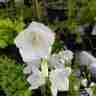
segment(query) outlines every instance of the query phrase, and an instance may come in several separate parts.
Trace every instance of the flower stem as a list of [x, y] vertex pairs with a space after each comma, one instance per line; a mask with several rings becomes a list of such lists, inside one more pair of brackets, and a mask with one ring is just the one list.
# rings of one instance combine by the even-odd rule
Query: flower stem
[[[44, 59], [42, 59], [41, 68], [42, 75], [45, 79], [45, 81], [48, 76], [48, 63], [46, 58]], [[41, 87], [41, 92], [42, 96], [47, 96], [46, 91], [46, 83], [45, 85]]]
[[42, 74], [44, 77], [44, 78], [48, 77], [48, 66], [47, 59], [43, 59], [42, 61], [41, 68]]
[[[38, 0], [33, 0], [33, 2], [34, 6], [33, 4], [35, 11], [35, 15], [39, 22], [40, 20], [40, 11], [39, 4]], [[33, 10], [33, 12], [34, 12], [34, 11]]]

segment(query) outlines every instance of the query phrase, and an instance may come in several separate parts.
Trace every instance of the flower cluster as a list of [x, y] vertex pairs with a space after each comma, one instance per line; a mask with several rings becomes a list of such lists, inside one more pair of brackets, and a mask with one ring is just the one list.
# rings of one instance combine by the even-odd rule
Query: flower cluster
[[[53, 33], [51, 29], [50, 29], [46, 26], [43, 24], [36, 22], [32, 22], [27, 28], [16, 37], [15, 42], [16, 46], [18, 47], [24, 62], [28, 65], [24, 68], [24, 73], [27, 74], [29, 74], [27, 80], [31, 86], [30, 87], [29, 89], [33, 90], [38, 88], [46, 83], [46, 78], [48, 78], [50, 80], [51, 84], [51, 91], [53, 96], [56, 96], [58, 91], [68, 91], [69, 89], [69, 78], [68, 78], [71, 73], [71, 68], [69, 67], [65, 67], [66, 62], [67, 63], [71, 63], [71, 61], [73, 58], [73, 53], [69, 50], [63, 50], [61, 51], [57, 54], [51, 54], [52, 46], [54, 42], [55, 38], [55, 34]], [[50, 68], [50, 72], [49, 70]]]

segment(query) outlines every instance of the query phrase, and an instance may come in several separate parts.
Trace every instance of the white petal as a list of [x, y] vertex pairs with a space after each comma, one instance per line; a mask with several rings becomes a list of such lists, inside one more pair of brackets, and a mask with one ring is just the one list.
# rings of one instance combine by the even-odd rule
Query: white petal
[[73, 58], [73, 52], [69, 50], [64, 50], [66, 51], [60, 51], [59, 54], [60, 55], [62, 59], [66, 61], [66, 63], [70, 63]]
[[[49, 55], [48, 49], [42, 49], [44, 48], [39, 49], [39, 48], [36, 50], [35, 50], [29, 45], [27, 46], [22, 49], [20, 48], [19, 50], [24, 61], [25, 62], [30, 62], [30, 61], [42, 58], [48, 55]], [[38, 47], [39, 47], [39, 46], [38, 45]]]
[[69, 82], [68, 78], [70, 71], [69, 73], [69, 69], [63, 69], [65, 70], [61, 69], [55, 69], [57, 70], [52, 70], [50, 74], [50, 80], [52, 84], [52, 86], [56, 87], [57, 89], [63, 91], [67, 91], [69, 88]]
[[79, 56], [81, 66], [82, 65], [89, 65], [95, 62], [96, 62], [96, 58], [89, 53], [85, 51], [82, 51]]
[[32, 68], [31, 70], [30, 66], [26, 66], [23, 71], [24, 74], [30, 74], [32, 72]]
[[[29, 32], [38, 32], [43, 35], [45, 38], [45, 40], [48, 40], [48, 42], [53, 44], [55, 38], [54, 34], [55, 35], [52, 31], [51, 29], [44, 25], [44, 24], [33, 21], [28, 27], [26, 30]], [[43, 33], [44, 34], [42, 34], [42, 33]]]
[[31, 86], [30, 88], [32, 89], [36, 89], [42, 85], [46, 84], [45, 83], [45, 79], [43, 77], [42, 79], [41, 72], [39, 70], [38, 72], [31, 74], [27, 79], [27, 80]]
[[55, 55], [51, 55], [48, 60], [49, 66], [49, 67], [54, 68], [64, 68], [65, 61], [58, 56], [58, 54], [53, 54]]
[[25, 74], [29, 74], [33, 72], [37, 72], [39, 70], [41, 62], [41, 60], [33, 60], [30, 62], [26, 62], [27, 65], [26, 66], [23, 71]]

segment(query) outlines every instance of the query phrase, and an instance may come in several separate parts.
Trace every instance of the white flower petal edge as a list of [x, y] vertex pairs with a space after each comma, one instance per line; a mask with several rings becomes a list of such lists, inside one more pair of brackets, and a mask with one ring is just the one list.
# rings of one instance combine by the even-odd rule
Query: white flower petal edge
[[[58, 95], [54, 93], [52, 92], [54, 92], [58, 93], [56, 91], [56, 88], [58, 92], [58, 90], [61, 91], [68, 91], [69, 89], [69, 81], [68, 76], [69, 76], [71, 72], [71, 68], [67, 67], [69, 68], [61, 69], [57, 69], [53, 70], [50, 72], [50, 76], [49, 77], [52, 85], [50, 86], [52, 87], [51, 90], [52, 94], [55, 94], [54, 96]], [[54, 87], [55, 89], [55, 90], [53, 89]]]
[[52, 68], [64, 68], [65, 60], [63, 60], [58, 54], [54, 54], [52, 55], [48, 58], [49, 60], [48, 59], [49, 67]]
[[51, 50], [49, 50], [52, 45], [53, 44], [55, 39], [55, 35], [52, 31], [52, 30], [48, 28], [48, 27], [41, 23], [36, 22], [32, 22], [25, 30], [19, 33], [14, 42], [15, 42], [16, 46], [19, 48], [21, 55], [22, 56], [24, 61], [27, 62], [31, 61], [33, 59], [37, 59], [42, 58], [49, 55]]
[[33, 72], [37, 72], [40, 67], [41, 61], [40, 59], [36, 60], [32, 60], [31, 62], [27, 62], [26, 65], [26, 66], [23, 71], [24, 74], [31, 74]]
[[27, 79], [28, 83], [29, 81], [30, 87], [29, 89], [31, 90], [39, 88], [40, 86], [45, 84], [45, 79], [46, 78], [42, 77], [42, 73], [38, 70], [38, 71], [30, 75]]

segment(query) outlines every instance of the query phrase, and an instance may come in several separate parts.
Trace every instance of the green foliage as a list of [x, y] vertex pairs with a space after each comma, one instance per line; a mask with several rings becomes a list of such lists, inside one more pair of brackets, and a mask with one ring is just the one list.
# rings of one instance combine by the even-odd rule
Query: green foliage
[[31, 96], [31, 93], [28, 89], [28, 85], [26, 81], [25, 82], [25, 78], [22, 71], [23, 69], [23, 65], [17, 64], [16, 65], [15, 61], [5, 56], [0, 56], [0, 86], [4, 91], [7, 95], [5, 96]]
[[16, 34], [22, 30], [24, 26], [24, 23], [19, 20], [14, 20], [12, 21], [11, 19], [7, 18], [3, 19], [0, 19], [0, 48], [4, 48], [13, 43], [14, 37], [15, 39]]
[[80, 22], [83, 23], [89, 23], [95, 21], [96, 17], [96, 0], [81, 0], [80, 14]]
[[69, 83], [70, 81], [69, 85], [69, 89], [68, 96], [79, 96], [80, 92], [79, 93], [80, 89], [79, 91], [80, 83], [78, 79], [73, 72], [69, 77]]
[[95, 85], [91, 87], [91, 88], [93, 92], [93, 96], [96, 96], [96, 83]]
[[68, 19], [75, 18], [76, 18], [76, 14], [77, 8], [76, 0], [68, 0], [68, 7], [67, 5], [68, 11]]

